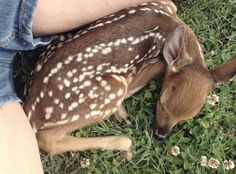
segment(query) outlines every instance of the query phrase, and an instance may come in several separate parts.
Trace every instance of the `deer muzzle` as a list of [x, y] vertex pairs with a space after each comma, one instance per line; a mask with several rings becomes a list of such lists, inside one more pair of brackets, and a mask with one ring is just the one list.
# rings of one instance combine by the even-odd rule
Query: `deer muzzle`
[[167, 125], [169, 124], [162, 126], [158, 126], [158, 125], [155, 120], [153, 127], [154, 136], [158, 139], [161, 140], [165, 139], [170, 133], [172, 129], [172, 126]]

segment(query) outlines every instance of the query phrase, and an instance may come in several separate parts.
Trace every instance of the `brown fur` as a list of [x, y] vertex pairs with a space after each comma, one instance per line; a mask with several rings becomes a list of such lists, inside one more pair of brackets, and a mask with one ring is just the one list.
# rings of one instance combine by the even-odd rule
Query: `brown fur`
[[[162, 88], [162, 92], [157, 104], [157, 114], [155, 118], [155, 132], [157, 136], [164, 137], [169, 133], [174, 125], [179, 121], [191, 118], [197, 114], [202, 107], [212, 87], [214, 81], [220, 76], [220, 79], [225, 80], [234, 75], [236, 66], [235, 57], [230, 64], [225, 64], [215, 71], [210, 72], [205, 66], [201, 51], [196, 37], [192, 31], [177, 16], [175, 6], [168, 1], [162, 1], [122, 10], [113, 16], [109, 16], [84, 27], [77, 32], [71, 33], [73, 38], [68, 33], [60, 36], [52, 42], [41, 56], [44, 58], [39, 61], [26, 90], [26, 99], [24, 103], [24, 108], [32, 126], [35, 130], [40, 148], [48, 152], [57, 153], [68, 151], [80, 151], [93, 148], [98, 149], [110, 149], [124, 151], [127, 159], [131, 159], [131, 140], [126, 137], [119, 137], [115, 136], [109, 137], [77, 138], [67, 135], [67, 133], [106, 119], [114, 113], [124, 119], [127, 115], [121, 105], [121, 101], [130, 96], [143, 87], [153, 78], [165, 72], [165, 80]], [[125, 38], [124, 43], [119, 46], [112, 47], [111, 53], [106, 54], [105, 47], [102, 51], [92, 54], [90, 58], [85, 58], [86, 49], [93, 48], [101, 44], [107, 44], [121, 38]], [[85, 72], [92, 72], [87, 68], [90, 66], [95, 69], [105, 63], [109, 65], [104, 66], [100, 71], [96, 70], [91, 75], [80, 82], [73, 82], [73, 78], [79, 78]], [[105, 22], [110, 21], [125, 14], [127, 16], [114, 22], [103, 26], [90, 29], [89, 28]], [[111, 90], [105, 90], [104, 84], [97, 80], [99, 76], [110, 85]], [[132, 45], [127, 38], [131, 37], [140, 38], [141, 41]], [[88, 96], [94, 86], [99, 96], [93, 98]], [[86, 80], [90, 82], [89, 87], [81, 88], [77, 93], [71, 91], [84, 85]], [[96, 104], [99, 109], [98, 115], [92, 113], [91, 104]], [[83, 102], [78, 104], [81, 93], [86, 94]], [[79, 53], [83, 53], [83, 60], [77, 61]], [[114, 71], [109, 70], [113, 66], [119, 70]], [[105, 99], [112, 99], [103, 106]], [[75, 107], [71, 109], [71, 105], [74, 101]], [[61, 44], [60, 38], [66, 38]], [[65, 118], [61, 118], [63, 113], [66, 114]], [[68, 92], [70, 97], [64, 97]], [[125, 71], [127, 63], [129, 68]], [[150, 33], [156, 35], [153, 38]], [[69, 76], [73, 71], [73, 77]], [[148, 36], [146, 39], [141, 36]], [[118, 93], [120, 89], [123, 93]], [[128, 47], [132, 47], [131, 51]], [[60, 88], [63, 83], [64, 86]], [[88, 32], [83, 34], [87, 30]]]

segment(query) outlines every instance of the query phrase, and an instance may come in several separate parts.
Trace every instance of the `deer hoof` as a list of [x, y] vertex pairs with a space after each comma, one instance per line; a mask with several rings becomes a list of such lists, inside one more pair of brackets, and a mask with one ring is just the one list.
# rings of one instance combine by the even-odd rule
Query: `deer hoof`
[[[114, 114], [115, 117], [118, 122], [122, 122], [122, 121], [127, 119], [128, 115], [128, 114], [124, 106], [122, 105], [120, 105], [117, 109], [117, 110]], [[126, 122], [127, 124], [127, 121]]]
[[116, 120], [120, 123], [123, 121], [122, 117], [121, 117], [116, 114], [114, 114]]
[[129, 120], [125, 118], [126, 119], [122, 119], [126, 122], [127, 125], [131, 125], [131, 121], [129, 121]]
[[131, 150], [129, 149], [128, 151], [124, 151], [121, 153], [122, 157], [123, 158], [128, 161], [130, 161], [131, 160], [133, 156]]

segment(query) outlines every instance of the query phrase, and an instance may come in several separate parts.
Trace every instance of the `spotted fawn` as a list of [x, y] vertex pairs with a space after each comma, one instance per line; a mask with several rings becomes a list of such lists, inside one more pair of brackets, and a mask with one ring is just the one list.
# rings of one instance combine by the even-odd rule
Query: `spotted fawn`
[[27, 85], [25, 93], [26, 98], [23, 106], [32, 127], [36, 134], [39, 146], [42, 150], [53, 153], [59, 153], [69, 151], [82, 151], [90, 149], [103, 149], [118, 150], [125, 153], [127, 159], [131, 159], [132, 154], [130, 150], [132, 142], [130, 138], [123, 136], [94, 137], [80, 138], [71, 136], [68, 133], [109, 118], [113, 113], [119, 120], [127, 118], [127, 114], [122, 104], [123, 100], [129, 97], [142, 88], [152, 79], [164, 73], [164, 81], [160, 96], [157, 101], [156, 116], [154, 120], [154, 133], [161, 138], [165, 138], [177, 122], [192, 118], [199, 112], [213, 87], [217, 83], [225, 81], [233, 77], [236, 72], [236, 56], [224, 64], [213, 70], [208, 70], [204, 62], [203, 52], [195, 35], [189, 27], [179, 19], [176, 13], [176, 7], [171, 1], [162, 0], [157, 2], [144, 3], [138, 6], [125, 9], [96, 21], [79, 29], [75, 32], [67, 33], [57, 36], [53, 42], [46, 48], [32, 73], [31, 79]]

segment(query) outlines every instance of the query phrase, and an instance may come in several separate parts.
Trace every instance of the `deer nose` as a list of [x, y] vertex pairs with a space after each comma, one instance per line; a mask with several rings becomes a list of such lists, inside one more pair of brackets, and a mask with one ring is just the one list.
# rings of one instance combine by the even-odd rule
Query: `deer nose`
[[171, 127], [167, 125], [162, 127], [158, 127], [157, 125], [154, 125], [153, 129], [154, 135], [158, 140], [163, 140], [168, 136], [171, 131]]
[[163, 141], [167, 136], [168, 135], [163, 135], [159, 133], [158, 129], [155, 129], [154, 132], [154, 134], [157, 140], [159, 140]]

